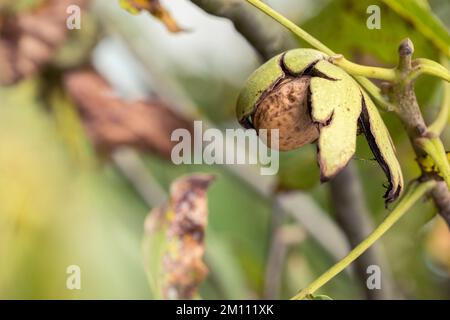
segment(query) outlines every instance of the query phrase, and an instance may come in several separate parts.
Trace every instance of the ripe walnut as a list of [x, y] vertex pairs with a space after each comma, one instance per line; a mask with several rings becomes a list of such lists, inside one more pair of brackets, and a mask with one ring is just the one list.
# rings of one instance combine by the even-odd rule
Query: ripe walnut
[[312, 120], [308, 110], [308, 89], [310, 82], [310, 76], [306, 76], [298, 78], [289, 78], [282, 81], [265, 96], [254, 113], [252, 122], [257, 129], [269, 129], [267, 142], [271, 142], [270, 129], [279, 129], [279, 149], [283, 151], [292, 150], [313, 142], [319, 138], [319, 131], [317, 126]]
[[333, 177], [346, 166], [355, 153], [358, 127], [363, 131], [373, 153], [389, 180], [388, 190], [385, 195], [386, 202], [393, 202], [399, 195], [403, 186], [403, 177], [388, 130], [371, 99], [349, 74], [331, 63], [326, 55], [313, 49], [295, 49], [276, 56], [264, 64], [251, 75], [237, 102], [237, 116], [240, 123], [246, 128], [263, 129], [279, 129], [278, 149], [282, 151], [292, 150], [309, 143], [317, 143], [318, 161], [321, 173], [321, 180], [325, 181]]

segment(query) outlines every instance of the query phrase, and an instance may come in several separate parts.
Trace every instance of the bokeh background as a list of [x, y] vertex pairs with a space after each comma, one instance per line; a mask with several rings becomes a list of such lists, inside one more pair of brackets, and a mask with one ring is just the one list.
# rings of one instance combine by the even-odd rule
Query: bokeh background
[[[160, 154], [161, 150], [130, 142], [131, 149], [118, 149], [128, 143], [102, 143], [92, 132], [92, 124], [77, 99], [70, 95], [62, 79], [66, 73], [81, 67], [93, 68], [110, 84], [116, 95], [125, 101], [147, 100], [160, 102], [181, 117], [206, 120], [210, 125], [221, 129], [238, 127], [234, 112], [236, 98], [246, 78], [262, 61], [256, 52], [234, 28], [229, 20], [209, 15], [187, 0], [160, 1], [184, 31], [172, 34], [150, 14], [131, 15], [112, 0], [93, 0], [82, 14], [82, 29], [70, 31], [50, 59], [19, 80], [0, 87], [0, 299], [149, 299], [153, 298], [146, 276], [141, 243], [144, 235], [144, 221], [151, 208], [164, 203], [171, 183], [178, 177], [193, 172], [213, 173], [217, 178], [208, 191], [208, 220], [205, 261], [210, 273], [200, 287], [200, 296], [205, 299], [288, 298], [323, 272], [348, 250], [349, 246], [345, 236], [335, 220], [327, 184], [320, 184], [313, 146], [281, 155], [279, 176], [262, 178], [257, 167], [189, 165], [176, 166]], [[439, 51], [415, 26], [380, 1], [332, 0], [270, 0], [266, 2], [300, 25], [332, 49], [364, 64], [395, 66], [397, 45], [408, 35], [414, 42], [417, 56], [439, 60]], [[411, 299], [448, 299], [450, 295], [450, 233], [429, 202], [418, 203], [380, 242], [387, 267], [383, 271], [394, 290], [389, 297]], [[360, 177], [371, 218], [376, 225], [387, 215], [383, 200], [385, 177], [373, 158], [364, 139], [358, 137], [358, 150], [352, 162]], [[412, 150], [398, 120], [388, 114], [383, 114], [396, 146], [407, 182], [419, 175]], [[365, 292], [353, 269], [341, 274], [319, 291], [335, 299], [365, 299]], [[442, 84], [425, 76], [417, 84], [417, 93], [427, 121], [434, 119], [442, 94]], [[445, 0], [429, 0], [430, 8], [450, 28], [450, 3]], [[66, 268], [70, 265], [81, 266], [82, 290], [68, 290]], [[375, 3], [381, 7], [381, 30], [368, 30], [366, 7]], [[284, 197], [293, 212], [282, 218], [282, 228], [274, 228], [279, 212], [273, 201], [274, 196]], [[2, 0], [0, 4], [0, 40], [14, 37], [4, 31], [8, 7], [13, 1]], [[9, 63], [1, 54], [0, 74], [5, 74]], [[276, 250], [274, 255], [273, 244], [280, 231], [284, 240]], [[443, 137], [445, 146], [449, 147], [450, 133], [447, 129]], [[134, 130], [132, 121], [123, 130]], [[29, 9], [17, 9], [18, 16]], [[94, 103], [86, 109], [99, 107]], [[149, 122], [149, 129], [157, 124]]]

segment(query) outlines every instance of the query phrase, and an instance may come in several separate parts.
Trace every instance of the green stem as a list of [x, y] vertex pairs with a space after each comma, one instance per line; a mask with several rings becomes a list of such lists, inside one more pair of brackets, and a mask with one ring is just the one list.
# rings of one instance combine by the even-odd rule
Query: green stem
[[[429, 131], [437, 136], [439, 136], [445, 128], [449, 121], [450, 111], [450, 83], [443, 83], [443, 94], [441, 106], [438, 114], [435, 121], [429, 126]], [[444, 58], [442, 62], [445, 67], [449, 65], [448, 59]]]
[[432, 60], [424, 58], [420, 58], [415, 60], [414, 61], [414, 65], [413, 69], [405, 80], [409, 82], [415, 79], [422, 74], [427, 74], [438, 77], [450, 83], [450, 73], [447, 68], [440, 64]]
[[374, 78], [382, 80], [391, 81], [395, 81], [397, 78], [397, 74], [396, 69], [383, 68], [377, 67], [366, 66], [354, 63], [348, 60], [341, 55], [337, 55], [339, 56], [331, 57], [332, 63], [337, 65], [343, 69], [347, 71], [353, 75], [359, 76], [363, 76], [369, 78]]
[[[310, 34], [282, 15], [264, 3], [259, 0], [246, 0], [246, 1], [272, 18], [292, 32], [294, 34], [318, 50], [319, 50], [330, 56], [336, 55], [336, 53]], [[373, 89], [375, 86], [367, 79], [357, 75], [354, 76], [358, 81], [374, 99], [382, 109], [390, 110], [389, 104], [384, 99], [378, 90]], [[343, 69], [352, 74], [352, 68], [356, 66], [365, 68], [366, 73], [367, 69], [372, 67], [360, 66], [354, 63], [348, 64], [344, 63]], [[391, 69], [385, 69], [389, 71], [385, 71], [381, 72], [384, 77], [391, 77]], [[379, 70], [372, 74], [376, 75], [379, 74]], [[344, 69], [345, 66], [350, 67], [350, 69]], [[377, 69], [383, 69], [381, 68], [375, 68]]]
[[450, 165], [448, 161], [445, 149], [442, 142], [439, 138], [428, 139], [424, 138], [425, 139], [418, 139], [417, 143], [422, 149], [425, 152], [432, 158], [440, 174], [443, 178], [446, 183], [448, 188], [450, 189]]
[[259, 0], [245, 0], [272, 18], [278, 22], [289, 30], [296, 35], [308, 43], [312, 46], [330, 56], [336, 54], [332, 50], [322, 43], [317, 39], [299, 27], [294, 23], [273, 9], [269, 6]]
[[436, 186], [436, 181], [431, 180], [424, 183], [420, 183], [416, 188], [414, 188], [409, 192], [405, 194], [395, 208], [373, 232], [362, 242], [352, 250], [349, 254], [314, 281], [309, 286], [302, 290], [291, 299], [296, 300], [301, 300], [312, 294], [324, 285], [348, 266], [361, 255], [383, 235], [415, 204], [418, 200]]

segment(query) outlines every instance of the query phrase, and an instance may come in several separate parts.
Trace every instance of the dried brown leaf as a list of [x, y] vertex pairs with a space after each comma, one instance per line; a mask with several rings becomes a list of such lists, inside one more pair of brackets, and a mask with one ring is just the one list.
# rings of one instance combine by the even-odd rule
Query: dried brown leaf
[[212, 175], [194, 174], [176, 180], [171, 187], [169, 203], [161, 208], [154, 209], [149, 215], [145, 223], [146, 236], [144, 241], [145, 247], [146, 265], [152, 287], [157, 296], [167, 299], [196, 299], [198, 287], [209, 272], [203, 260], [205, 250], [204, 239], [208, 213], [206, 193], [209, 185], [214, 179]]
[[84, 125], [99, 151], [108, 153], [120, 146], [132, 146], [144, 151], [155, 152], [162, 157], [170, 159], [172, 149], [176, 143], [170, 140], [170, 136], [175, 129], [182, 128], [192, 131], [192, 124], [177, 115], [161, 102], [156, 100], [148, 101], [139, 101], [129, 102], [118, 96], [107, 82], [97, 73], [91, 70], [69, 72], [65, 77], [64, 82], [67, 91], [77, 107]]
[[121, 146], [132, 146], [144, 151], [152, 151], [165, 158], [170, 159], [171, 151], [176, 142], [171, 141], [170, 136], [175, 129], [182, 128], [192, 131], [192, 125], [170, 110], [166, 105], [159, 101], [138, 101], [132, 102], [126, 101], [118, 96], [107, 82], [99, 74], [92, 70], [83, 70], [66, 73], [64, 81], [66, 90], [79, 110], [82, 121], [98, 150], [107, 153]]

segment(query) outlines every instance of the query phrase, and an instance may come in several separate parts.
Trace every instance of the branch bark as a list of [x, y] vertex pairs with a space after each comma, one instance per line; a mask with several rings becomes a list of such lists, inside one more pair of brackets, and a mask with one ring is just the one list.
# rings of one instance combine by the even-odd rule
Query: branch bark
[[450, 198], [448, 189], [446, 183], [442, 181], [440, 181], [437, 185], [432, 191], [431, 194], [439, 213], [447, 223], [450, 228]]
[[[421, 157], [428, 155], [423, 149], [423, 140], [434, 139], [440, 139], [432, 134], [429, 130], [422, 115], [414, 90], [414, 81], [411, 81], [409, 77], [410, 73], [413, 72], [412, 63], [412, 56], [414, 52], [414, 46], [410, 39], [406, 39], [399, 45], [399, 64], [398, 68], [401, 74], [401, 78], [399, 82], [391, 85], [389, 89], [390, 98], [395, 102], [397, 115], [400, 119], [408, 134], [410, 141], [417, 156]], [[446, 183], [439, 181], [431, 193], [432, 198], [439, 213], [450, 228], [450, 191]], [[422, 180], [436, 179], [435, 174], [428, 173], [419, 163], [422, 173]]]

